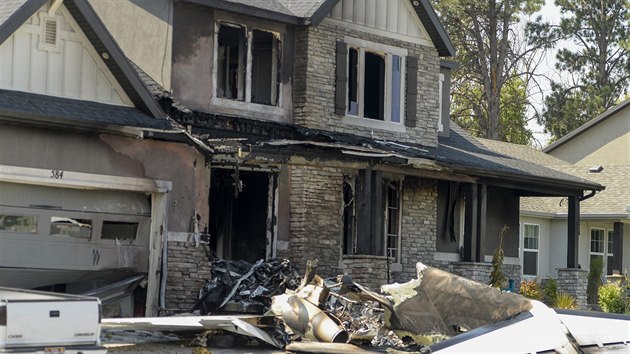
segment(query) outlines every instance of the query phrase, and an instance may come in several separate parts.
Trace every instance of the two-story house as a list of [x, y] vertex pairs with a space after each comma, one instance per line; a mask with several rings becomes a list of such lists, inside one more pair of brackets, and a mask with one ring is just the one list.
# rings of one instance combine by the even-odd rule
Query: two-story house
[[[564, 196], [577, 206], [585, 191], [602, 189], [601, 185], [489, 150], [449, 121], [449, 72], [458, 65], [447, 60], [456, 52], [429, 1], [309, 0], [172, 0], [119, 2], [115, 8], [106, 0], [89, 1], [130, 59], [136, 63], [167, 114], [215, 150], [210, 163], [209, 189], [203, 199], [207, 206], [196, 211], [200, 232], [209, 234], [208, 249], [212, 256], [253, 261], [260, 258], [286, 257], [302, 268], [307, 259], [319, 259], [319, 271], [325, 276], [347, 273], [370, 287], [414, 277], [418, 260], [486, 282], [490, 271], [489, 259], [499, 243], [499, 235], [504, 226], [510, 227], [503, 242], [506, 255], [506, 271], [513, 280], [519, 280], [518, 227], [520, 196]], [[207, 274], [204, 249], [186, 240], [186, 234], [168, 232], [167, 307], [185, 309], [194, 301], [188, 289], [204, 283], [196, 271]], [[576, 236], [569, 230], [568, 244]]]

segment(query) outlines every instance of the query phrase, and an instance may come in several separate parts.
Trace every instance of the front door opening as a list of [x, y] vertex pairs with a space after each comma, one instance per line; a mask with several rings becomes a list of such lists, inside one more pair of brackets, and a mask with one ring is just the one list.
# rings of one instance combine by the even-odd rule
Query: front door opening
[[[213, 169], [211, 175], [210, 206], [210, 222], [211, 248], [214, 254], [220, 258], [234, 260], [244, 260], [252, 263], [260, 259], [265, 259], [267, 252], [267, 224], [269, 209], [269, 199], [270, 173], [261, 172], [241, 171], [237, 174], [235, 170], [225, 169]], [[240, 191], [235, 193], [240, 183]]]

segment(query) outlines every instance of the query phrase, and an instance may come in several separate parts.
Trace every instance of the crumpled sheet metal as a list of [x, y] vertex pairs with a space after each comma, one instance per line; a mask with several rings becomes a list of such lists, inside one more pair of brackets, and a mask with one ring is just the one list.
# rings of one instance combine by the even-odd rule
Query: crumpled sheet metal
[[349, 336], [348, 332], [344, 330], [342, 326], [329, 315], [308, 301], [297, 295], [287, 294], [275, 296], [272, 303], [272, 312], [281, 318], [289, 328], [298, 334], [308, 339], [314, 340], [327, 343], [345, 343], [349, 340]]
[[386, 310], [387, 326], [401, 336], [408, 336], [418, 343], [428, 344], [432, 341], [429, 336], [441, 335], [447, 337], [456, 335], [458, 329], [469, 330], [511, 318], [521, 313], [532, 309], [532, 303], [529, 299], [513, 293], [501, 293], [500, 290], [450, 273], [426, 266], [419, 262], [416, 266], [418, 278], [402, 284], [394, 284], [382, 286], [381, 291], [393, 298], [393, 307], [383, 306]]

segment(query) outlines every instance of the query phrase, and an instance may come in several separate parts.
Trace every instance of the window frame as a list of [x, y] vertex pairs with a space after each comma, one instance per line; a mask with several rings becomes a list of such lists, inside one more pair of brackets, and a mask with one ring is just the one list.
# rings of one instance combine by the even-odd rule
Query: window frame
[[[405, 124], [406, 88], [406, 66], [408, 53], [407, 49], [350, 37], [345, 37], [344, 41], [348, 46], [348, 50], [346, 56], [346, 65], [350, 66], [350, 53], [352, 48], [358, 50], [357, 67], [357, 114], [352, 116], [349, 112], [350, 108], [350, 80], [348, 79], [346, 84], [345, 107], [345, 113], [342, 119], [348, 123], [372, 128], [406, 132]], [[382, 120], [364, 117], [364, 87], [365, 53], [367, 52], [374, 53], [385, 56], [384, 115]], [[398, 56], [400, 59], [400, 93], [399, 122], [392, 122], [392, 106], [393, 76], [392, 72], [393, 60], [393, 56]]]
[[[284, 63], [283, 57], [284, 43], [284, 34], [286, 30], [284, 26], [269, 24], [264, 21], [253, 21], [233, 15], [216, 12], [214, 22], [212, 72], [212, 88], [210, 94], [210, 105], [216, 107], [224, 107], [229, 109], [244, 110], [257, 112], [266, 116], [270, 115], [276, 119], [284, 115], [283, 86], [281, 75]], [[244, 83], [245, 95], [243, 100], [233, 99], [218, 96], [219, 32], [220, 28], [223, 23], [233, 26], [242, 27], [244, 30], [246, 39], [245, 68], [245, 76]], [[279, 42], [278, 46], [280, 50], [279, 64], [276, 59], [278, 56], [272, 54], [272, 62], [273, 70], [272, 77], [276, 77], [279, 80], [273, 85], [277, 91], [275, 94], [276, 98], [276, 105], [268, 105], [260, 103], [256, 103], [252, 101], [253, 43], [253, 36], [254, 30], [262, 31], [271, 33]]]
[[[593, 256], [602, 257], [603, 269], [607, 272], [607, 257], [606, 253], [607, 241], [606, 229], [599, 227], [590, 227], [589, 232], [589, 270], [590, 268], [590, 264]], [[593, 252], [593, 231], [601, 231], [602, 237], [601, 241], [595, 241], [603, 243], [601, 244], [602, 252]]]
[[[523, 276], [531, 277], [535, 277], [539, 276], [540, 272], [540, 228], [541, 230], [540, 224], [530, 223], [523, 223], [522, 226], [523, 243], [522, 256], [522, 270]], [[532, 253], [536, 253], [536, 270], [535, 274], [525, 274], [525, 253], [527, 252]], [[536, 241], [537, 248], [527, 248], [525, 240], [526, 238], [530, 238], [534, 237], [530, 235], [526, 235], [527, 226], [534, 226], [537, 231], [537, 235], [535, 236], [537, 243]]]

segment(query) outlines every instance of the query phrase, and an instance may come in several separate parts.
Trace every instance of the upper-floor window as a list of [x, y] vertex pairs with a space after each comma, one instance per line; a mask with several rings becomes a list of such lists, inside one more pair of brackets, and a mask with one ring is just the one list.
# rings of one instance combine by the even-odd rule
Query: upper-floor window
[[216, 55], [216, 97], [272, 106], [279, 106], [280, 79], [279, 81], [281, 56], [280, 35], [277, 33], [228, 22], [219, 22], [217, 26]]
[[404, 90], [405, 60], [406, 50], [381, 44], [357, 40], [348, 39], [348, 76], [346, 110], [346, 115], [398, 124], [403, 123], [405, 101], [403, 96]]
[[[409, 122], [405, 122], [405, 99], [404, 95], [412, 93], [411, 102], [415, 103], [415, 80], [410, 83], [407, 74], [408, 58], [406, 49], [354, 38], [345, 38], [344, 42], [337, 42], [337, 92], [335, 106], [336, 114], [343, 115], [347, 122], [374, 128], [385, 129], [404, 130], [404, 124], [415, 121], [415, 112]], [[414, 86], [412, 92], [406, 89], [405, 84]]]

